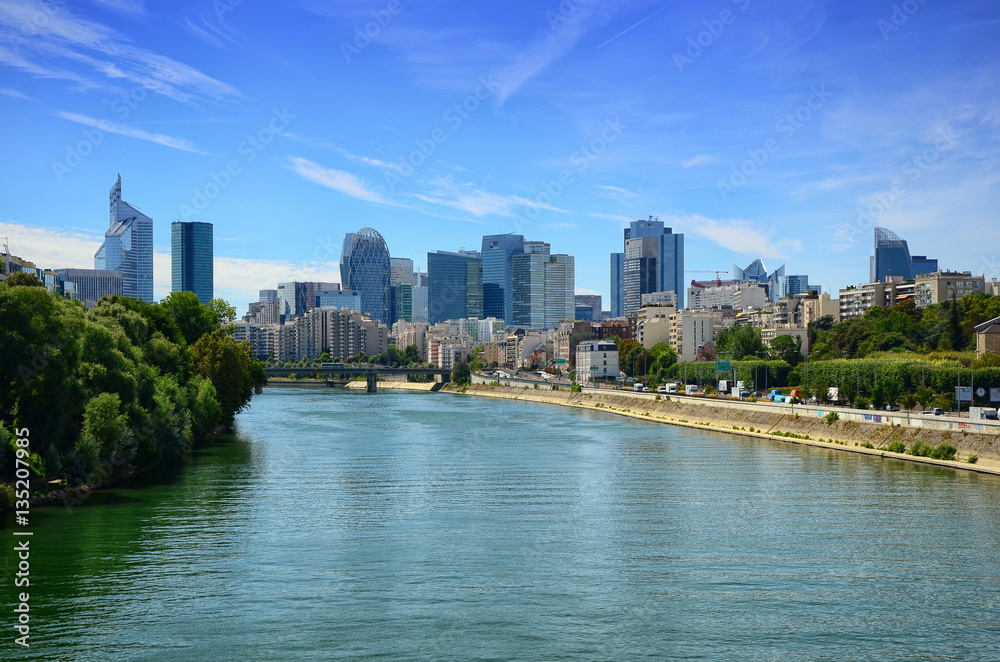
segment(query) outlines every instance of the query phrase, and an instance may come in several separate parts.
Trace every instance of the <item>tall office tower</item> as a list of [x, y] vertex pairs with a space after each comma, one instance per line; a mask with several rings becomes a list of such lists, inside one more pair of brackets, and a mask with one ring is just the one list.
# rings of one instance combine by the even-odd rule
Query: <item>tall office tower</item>
[[415, 270], [413, 274], [413, 283], [414, 287], [427, 287], [428, 283], [428, 275], [426, 271], [421, 271]]
[[207, 304], [214, 296], [214, 277], [213, 224], [204, 222], [172, 222], [171, 227], [171, 236], [172, 292], [187, 291], [195, 293], [203, 304]]
[[785, 275], [777, 278], [777, 286], [776, 299], [782, 299], [789, 295], [808, 294], [812, 289], [820, 290], [819, 286], [809, 284], [808, 275]]
[[[628, 266], [628, 241], [638, 239], [655, 239], [655, 247], [642, 251], [633, 247], [634, 259], [653, 260], [655, 281], [647, 286], [652, 287], [649, 292], [666, 291], [674, 291], [678, 297], [678, 308], [684, 308], [684, 247], [683, 234], [673, 234], [671, 228], [665, 227], [662, 222], [649, 217], [648, 220], [633, 221], [624, 231], [625, 252], [611, 254], [611, 311], [613, 316], [629, 315], [625, 291], [626, 283], [626, 273], [631, 272], [634, 278], [650, 268], [649, 262], [644, 266], [635, 264]], [[638, 295], [649, 293], [641, 290]]]
[[118, 270], [122, 272], [122, 295], [153, 303], [153, 221], [134, 207], [121, 199], [121, 175], [109, 192], [109, 228], [105, 234], [105, 240], [95, 254], [94, 261], [96, 270]]
[[611, 291], [610, 312], [611, 318], [619, 318], [624, 316], [624, 271], [625, 255], [623, 251], [622, 253], [611, 253], [610, 273], [611, 275]]
[[483, 318], [483, 262], [476, 252], [455, 252], [438, 251], [427, 253], [428, 283], [428, 322], [432, 324], [451, 319], [459, 319], [472, 317]]
[[402, 283], [413, 283], [414, 273], [413, 260], [408, 258], [400, 258], [390, 257], [390, 285], [398, 285]]
[[536, 329], [550, 329], [563, 321], [573, 320], [575, 316], [575, 259], [571, 256], [563, 254], [552, 255], [548, 253], [548, 245], [541, 242], [525, 242], [525, 252], [512, 258], [513, 276], [513, 325]]
[[659, 242], [657, 237], [641, 237], [630, 239], [626, 241], [624, 268], [624, 317], [635, 317], [642, 304], [641, 295], [656, 291]]
[[575, 295], [575, 320], [586, 321], [600, 321], [602, 316], [602, 299], [601, 295]]
[[412, 322], [428, 322], [428, 287], [425, 285], [420, 286], [414, 285], [412, 289]]
[[512, 263], [513, 255], [525, 253], [525, 241], [521, 234], [484, 235], [482, 242], [484, 316], [503, 319], [509, 325], [513, 319], [513, 270]]
[[910, 257], [913, 269], [914, 277], [933, 273], [939, 270], [938, 261], [936, 258], [929, 258], [926, 256], [920, 256], [914, 255]]
[[367, 313], [372, 319], [391, 325], [395, 320], [391, 320], [390, 291], [390, 259], [389, 250], [382, 236], [374, 229], [367, 227], [356, 233], [348, 233], [345, 237], [340, 266], [343, 289], [359, 291], [362, 313]]
[[[915, 278], [914, 267], [908, 248], [907, 242], [901, 239], [891, 231], [884, 228], [874, 227], [874, 254], [870, 259], [870, 282], [884, 281], [888, 276], [898, 276], [906, 280]], [[921, 256], [921, 265], [924, 269], [930, 261], [925, 256]]]
[[413, 261], [408, 258], [390, 258], [390, 301], [393, 320], [413, 321], [412, 293], [414, 276]]

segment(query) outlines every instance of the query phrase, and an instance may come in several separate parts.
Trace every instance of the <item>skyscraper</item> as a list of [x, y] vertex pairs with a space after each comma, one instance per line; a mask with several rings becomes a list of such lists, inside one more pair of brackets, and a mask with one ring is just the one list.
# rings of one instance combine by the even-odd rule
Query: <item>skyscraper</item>
[[105, 241], [94, 255], [95, 270], [118, 270], [122, 272], [122, 295], [153, 303], [153, 221], [134, 207], [121, 199], [121, 175], [109, 192], [109, 228], [105, 234]]
[[374, 228], [366, 227], [355, 233], [348, 233], [345, 237], [340, 266], [343, 290], [357, 290], [360, 296], [361, 312], [369, 314], [371, 318], [386, 324], [392, 324], [390, 300], [390, 259], [389, 250], [382, 236]]
[[914, 278], [912, 259], [909, 252], [907, 242], [901, 239], [891, 231], [884, 228], [874, 227], [874, 254], [870, 260], [870, 274], [871, 282], [884, 281], [887, 276], [898, 276], [906, 280]]
[[525, 252], [523, 235], [503, 234], [483, 236], [482, 243], [484, 316], [503, 319], [509, 325], [513, 319], [513, 271], [512, 262], [513, 256]]
[[[632, 305], [641, 294], [658, 291], [674, 291], [678, 298], [678, 308], [684, 308], [684, 249], [683, 234], [675, 234], [660, 221], [650, 217], [646, 220], [633, 221], [624, 231], [625, 252], [611, 254], [611, 312], [614, 317], [633, 315], [638, 308], [636, 304], [633, 311], [626, 296], [627, 274], [632, 273], [633, 288], [638, 281], [640, 292], [633, 292]], [[629, 241], [638, 239], [655, 239], [655, 245], [648, 242], [633, 244], [632, 259], [646, 262], [629, 265]], [[640, 245], [647, 248], [640, 249]]]
[[512, 257], [513, 279], [513, 325], [536, 329], [551, 329], [561, 322], [573, 320], [575, 316], [575, 260], [573, 256], [549, 253], [548, 245], [541, 242], [525, 242], [525, 252]]
[[428, 283], [428, 322], [432, 324], [449, 319], [459, 319], [472, 317], [483, 318], [483, 263], [478, 253], [470, 251], [458, 252], [437, 251], [427, 253]]
[[195, 293], [203, 304], [209, 303], [214, 294], [214, 277], [213, 224], [204, 222], [172, 222], [171, 227], [171, 238], [172, 292], [187, 291]]

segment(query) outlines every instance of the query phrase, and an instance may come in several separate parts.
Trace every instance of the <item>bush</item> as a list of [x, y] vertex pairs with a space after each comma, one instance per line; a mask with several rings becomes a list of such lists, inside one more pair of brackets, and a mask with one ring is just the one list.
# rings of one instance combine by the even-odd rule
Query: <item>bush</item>
[[947, 443], [942, 443], [932, 449], [930, 457], [934, 459], [945, 460], [955, 460], [957, 452], [957, 448]]
[[830, 412], [824, 416], [827, 425], [830, 426], [835, 422], [839, 420], [839, 414], [836, 412]]
[[891, 443], [886, 447], [886, 451], [897, 453], [906, 453], [906, 445], [901, 441], [895, 441]]
[[926, 457], [930, 457], [932, 452], [934, 451], [934, 447], [921, 440], [915, 440], [909, 449], [908, 453], [915, 456]]
[[967, 460], [968, 463], [973, 464], [977, 463], [978, 459], [978, 455], [971, 455]]
[[[580, 384], [572, 384], [570, 388], [571, 392], [581, 392], [582, 388]], [[658, 395], [657, 398], [658, 400]]]
[[854, 408], [863, 410], [867, 410], [871, 408], [871, 400], [864, 396], [857, 396], [854, 400]]

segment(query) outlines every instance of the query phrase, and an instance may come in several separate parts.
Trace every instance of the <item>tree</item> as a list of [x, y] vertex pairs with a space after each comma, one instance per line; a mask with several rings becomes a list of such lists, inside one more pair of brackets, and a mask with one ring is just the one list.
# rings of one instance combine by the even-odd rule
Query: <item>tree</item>
[[[219, 311], [226, 303], [220, 300], [213, 300], [214, 306], [204, 306], [193, 292], [183, 291], [170, 293], [160, 301], [159, 306], [172, 316], [186, 343], [192, 345], [205, 334], [219, 328], [220, 324]], [[235, 308], [232, 315], [235, 316]]]
[[482, 357], [485, 350], [484, 345], [478, 345], [472, 349], [472, 350], [469, 354], [468, 366], [471, 371], [478, 372], [482, 370], [484, 366], [483, 358]]
[[916, 401], [920, 403], [921, 407], [925, 410], [929, 408], [934, 398], [934, 393], [931, 388], [924, 386], [919, 386], [916, 390], [915, 397]]
[[779, 335], [770, 342], [770, 353], [773, 358], [777, 359], [784, 360], [792, 366], [798, 365], [804, 358], [801, 353], [801, 338], [788, 335]]
[[236, 414], [247, 406], [254, 392], [263, 386], [264, 380], [263, 365], [252, 357], [251, 349], [248, 342], [238, 343], [220, 328], [203, 335], [190, 349], [192, 367], [196, 373], [208, 378], [215, 388], [225, 424], [231, 425]]
[[418, 363], [420, 360], [419, 350], [416, 346], [411, 344], [404, 349], [404, 353], [407, 363]]
[[9, 287], [27, 286], [28, 287], [40, 287], [44, 288], [44, 283], [40, 280], [35, 275], [20, 271], [16, 271], [8, 276], [5, 280], [0, 281], [0, 284]]
[[720, 332], [716, 340], [716, 348], [719, 355], [727, 354], [734, 360], [739, 360], [748, 356], [755, 356], [757, 352], [764, 352], [766, 348], [761, 338], [760, 330], [748, 325], [736, 325]]
[[459, 360], [453, 367], [451, 373], [451, 381], [458, 385], [468, 385], [471, 381], [471, 372], [468, 363]]

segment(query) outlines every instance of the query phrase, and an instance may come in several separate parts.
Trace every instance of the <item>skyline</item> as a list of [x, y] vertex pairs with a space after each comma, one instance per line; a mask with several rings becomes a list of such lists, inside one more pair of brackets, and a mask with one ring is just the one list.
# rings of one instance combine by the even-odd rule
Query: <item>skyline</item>
[[[0, 233], [8, 237], [12, 252], [47, 268], [90, 267], [104, 229], [104, 192], [121, 171], [128, 201], [154, 220], [154, 297], [161, 298], [170, 288], [170, 223], [176, 220], [214, 223], [216, 292], [243, 311], [259, 290], [292, 280], [338, 281], [343, 234], [371, 225], [385, 237], [391, 253], [426, 271], [425, 252], [478, 248], [484, 235], [516, 233], [577, 257], [577, 293], [610, 296], [607, 255], [629, 222], [654, 216], [686, 237], [686, 282], [760, 257], [833, 290], [866, 281], [875, 224], [906, 238], [912, 252], [937, 256], [942, 267], [1000, 277], [996, 251], [966, 239], [995, 229], [1000, 190], [996, 32], [1000, 9], [990, 3], [812, 3], [804, 7], [742, 0], [705, 7], [666, 8], [651, 2], [577, 3], [475, 7], [379, 2], [328, 7], [304, 1], [291, 9], [222, 2], [182, 8], [126, 0], [94, 2], [70, 9], [40, 2], [0, 2], [0, 111], [10, 154], [2, 165]], [[374, 39], [356, 37], [367, 27]]]

